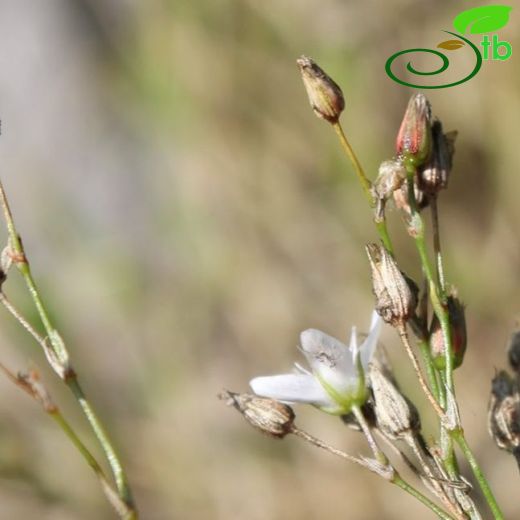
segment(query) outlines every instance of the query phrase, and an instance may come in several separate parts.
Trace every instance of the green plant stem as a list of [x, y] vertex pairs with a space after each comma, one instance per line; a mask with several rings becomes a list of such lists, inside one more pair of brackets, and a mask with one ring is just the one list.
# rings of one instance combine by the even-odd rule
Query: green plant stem
[[445, 296], [446, 289], [442, 254], [441, 250], [440, 231], [440, 227], [438, 213], [437, 198], [436, 194], [430, 198], [430, 204], [432, 220], [433, 238], [434, 253], [436, 262], [437, 278], [439, 287], [442, 293], [443, 299]]
[[450, 432], [451, 436], [461, 449], [465, 456], [468, 462], [486, 500], [494, 516], [495, 520], [504, 520], [504, 517], [489, 485], [479, 465], [466, 440], [462, 429], [458, 428]]
[[380, 449], [364, 416], [359, 406], [355, 405], [352, 407], [352, 411], [358, 422], [376, 459], [380, 464], [384, 465], [388, 465], [388, 460], [384, 452]]
[[[386, 480], [396, 485], [421, 502], [439, 517], [443, 520], [456, 520], [451, 516], [407, 482], [400, 476], [396, 470], [391, 467], [387, 467], [392, 472], [389, 478], [376, 471], [368, 459], [354, 457], [325, 443], [319, 439], [298, 428], [293, 425], [291, 433], [297, 436], [313, 445], [341, 458], [370, 470], [381, 476]], [[383, 466], [388, 465], [388, 461], [384, 462], [380, 462]]]
[[422, 503], [438, 516], [440, 518], [444, 520], [454, 520], [453, 517], [448, 514], [429, 499], [412, 486], [402, 479], [396, 471], [394, 478], [392, 482], [406, 492], [411, 495]]
[[[0, 203], [2, 207], [8, 231], [13, 260], [24, 280], [53, 349], [58, 359], [64, 363], [68, 363], [68, 355], [63, 344], [55, 340], [57, 333], [51, 322], [33, 278], [29, 263], [26, 257], [22, 242], [17, 232], [2, 182], [0, 180]], [[73, 370], [69, 369], [63, 379], [79, 403], [90, 425], [104, 452], [113, 474], [119, 494], [123, 500], [130, 508], [134, 508], [131, 490], [126, 475], [119, 458], [113, 446], [92, 407], [85, 395]]]
[[433, 309], [440, 322], [445, 348], [445, 376], [446, 390], [454, 395], [453, 374], [453, 348], [451, 338], [451, 333], [448, 313], [443, 304], [441, 293], [437, 284], [428, 256], [424, 232], [424, 223], [417, 207], [414, 190], [414, 180], [416, 172], [415, 166], [408, 161], [404, 160], [407, 171], [408, 195], [411, 213], [410, 220], [410, 226], [413, 230], [413, 235], [416, 247], [418, 251], [424, 273], [428, 282], [429, 294]]
[[429, 346], [426, 340], [422, 339], [418, 341], [419, 347], [425, 367], [426, 367], [426, 373], [431, 390], [437, 402], [442, 406], [441, 396], [437, 379], [437, 375], [436, 371], [430, 352]]
[[[375, 204], [375, 200], [371, 190], [372, 185], [365, 173], [360, 162], [357, 157], [345, 134], [340, 122], [332, 123], [332, 125], [339, 139], [343, 149], [347, 157], [351, 163], [357, 176], [370, 207], [374, 208]], [[375, 221], [376, 228], [381, 240], [388, 251], [393, 255], [393, 248], [386, 224], [386, 219], [381, 221]]]
[[136, 512], [130, 508], [112, 488], [99, 464], [92, 454], [77, 435], [58, 409], [56, 408], [47, 412], [65, 433], [83, 457], [89, 466], [91, 467], [101, 483], [103, 490], [108, 500], [115, 509], [120, 517], [125, 520], [137, 520]]
[[347, 138], [339, 121], [332, 124], [339, 138], [343, 148], [346, 154], [353, 166], [366, 198], [371, 206], [374, 207], [374, 199], [371, 190], [371, 182], [367, 177], [356, 155]]

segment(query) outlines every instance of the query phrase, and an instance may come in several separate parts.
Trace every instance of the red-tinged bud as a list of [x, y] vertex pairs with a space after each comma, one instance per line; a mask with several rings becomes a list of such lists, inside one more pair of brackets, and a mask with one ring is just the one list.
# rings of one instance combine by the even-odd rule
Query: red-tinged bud
[[345, 106], [343, 94], [340, 87], [310, 58], [302, 55], [297, 61], [310, 104], [317, 116], [331, 123], [336, 123]]
[[[449, 315], [451, 339], [453, 354], [453, 367], [457, 368], [462, 364], [467, 344], [467, 337], [464, 306], [456, 296], [449, 296], [447, 299], [447, 310]], [[444, 339], [440, 322], [436, 315], [434, 315], [430, 329], [430, 351], [436, 367], [441, 370], [445, 368], [445, 346]]]
[[398, 135], [396, 143], [397, 155], [402, 156], [405, 162], [410, 162], [413, 166], [418, 167], [428, 160], [431, 148], [431, 108], [429, 102], [423, 94], [418, 93], [413, 95], [408, 104]]
[[432, 152], [430, 158], [418, 171], [418, 182], [420, 189], [428, 194], [433, 195], [442, 189], [447, 187], [449, 176], [451, 169], [453, 156], [455, 148], [454, 144], [457, 132], [453, 131], [446, 134], [443, 133], [442, 125], [439, 120], [435, 120], [432, 126]]

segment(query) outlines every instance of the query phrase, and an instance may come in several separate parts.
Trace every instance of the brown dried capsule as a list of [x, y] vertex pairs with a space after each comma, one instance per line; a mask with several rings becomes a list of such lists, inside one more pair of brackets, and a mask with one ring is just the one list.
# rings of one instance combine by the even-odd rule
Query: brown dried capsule
[[439, 191], [447, 187], [450, 172], [455, 148], [454, 144], [457, 133], [456, 131], [443, 134], [442, 124], [439, 120], [435, 120], [432, 126], [432, 152], [429, 160], [418, 171], [418, 184], [421, 190], [430, 195], [434, 195]]
[[518, 386], [514, 380], [504, 371], [500, 371], [492, 380], [492, 388], [488, 416], [488, 426], [490, 434], [499, 448], [514, 453], [518, 456], [520, 447], [520, 395]]
[[277, 438], [283, 438], [292, 431], [295, 415], [291, 407], [273, 399], [261, 397], [250, 394], [240, 394], [225, 390], [218, 396], [222, 399], [226, 399], [228, 405], [234, 406], [252, 426], [258, 429], [268, 435]]
[[310, 104], [317, 116], [331, 123], [336, 123], [345, 106], [343, 94], [340, 87], [310, 58], [302, 55], [297, 61]]
[[373, 392], [375, 413], [378, 428], [392, 440], [402, 439], [413, 433], [417, 433], [420, 429], [420, 418], [417, 410], [413, 404], [405, 397], [385, 374], [375, 364], [371, 364], [369, 371], [370, 386]]
[[384, 247], [376, 244], [367, 244], [366, 249], [370, 264], [372, 273], [373, 292], [376, 298], [376, 304], [375, 309], [385, 322], [389, 323], [395, 326], [403, 323], [409, 319], [413, 314], [417, 305], [417, 299], [418, 289], [414, 282], [403, 274], [399, 269], [394, 259]]

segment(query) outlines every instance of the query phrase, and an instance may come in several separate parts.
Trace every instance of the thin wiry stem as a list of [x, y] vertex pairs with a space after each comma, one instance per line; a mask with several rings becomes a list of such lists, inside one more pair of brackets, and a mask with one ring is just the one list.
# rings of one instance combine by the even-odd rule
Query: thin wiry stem
[[403, 323], [398, 325], [397, 329], [406, 351], [411, 361], [421, 386], [428, 400], [439, 417], [443, 418], [445, 414], [429, 387], [425, 379], [419, 364], [417, 357], [410, 344], [408, 333], [406, 329], [406, 325]]
[[437, 197], [436, 195], [430, 198], [430, 204], [432, 220], [434, 253], [436, 262], [437, 276], [439, 286], [443, 294], [446, 292], [445, 278], [441, 248], [439, 219], [438, 214]]
[[384, 465], [388, 464], [388, 460], [386, 456], [383, 452], [379, 447], [365, 418], [359, 406], [353, 406], [352, 410], [366, 438], [371, 450], [378, 461], [379, 462]]
[[[361, 164], [347, 138], [340, 122], [333, 123], [334, 129], [339, 139], [345, 153], [352, 165], [360, 183], [365, 196], [371, 207], [375, 207], [375, 201], [371, 190], [372, 185], [365, 173]], [[387, 228], [385, 218], [381, 221], [375, 221], [376, 228], [381, 239], [387, 250], [391, 253], [393, 253], [393, 246]]]
[[[36, 285], [19, 235], [16, 229], [5, 191], [3, 185], [0, 180], [0, 202], [4, 215], [8, 232], [12, 259], [22, 276], [29, 292], [50, 342], [50, 349], [54, 355], [54, 365], [47, 354], [47, 358], [56, 372], [56, 365], [60, 364], [63, 368], [62, 379], [72, 392], [82, 409], [89, 423], [105, 454], [113, 474], [120, 497], [134, 513], [136, 519], [137, 515], [134, 506], [131, 489], [125, 472], [116, 451], [104, 429], [91, 404], [87, 399], [80, 385], [76, 374], [69, 364], [68, 353], [64, 344], [52, 323]], [[20, 323], [28, 330], [26, 325]]]
[[488, 483], [473, 453], [466, 440], [462, 429], [457, 429], [450, 432], [452, 437], [459, 446], [464, 454], [466, 459], [468, 462], [484, 496], [494, 516], [494, 520], [504, 520], [504, 516]]
[[0, 362], [0, 368], [11, 382], [24, 391], [28, 395], [40, 403], [45, 412], [58, 424], [96, 475], [109, 502], [114, 508], [121, 519], [126, 520], [136, 519], [133, 513], [117, 494], [108, 481], [103, 470], [94, 456], [77, 435], [74, 430], [51, 399], [49, 394], [39, 381], [39, 376], [33, 372], [32, 375], [15, 375], [6, 367]]
[[[393, 467], [388, 467], [389, 471], [383, 468], [384, 479], [396, 485], [421, 502], [439, 517], [443, 520], [459, 520], [451, 516], [411, 485], [404, 480]], [[330, 453], [363, 467], [383, 477], [382, 472], [378, 471], [365, 459], [354, 457], [346, 453], [327, 444], [293, 425], [291, 432], [295, 435], [315, 446], [325, 450]]]

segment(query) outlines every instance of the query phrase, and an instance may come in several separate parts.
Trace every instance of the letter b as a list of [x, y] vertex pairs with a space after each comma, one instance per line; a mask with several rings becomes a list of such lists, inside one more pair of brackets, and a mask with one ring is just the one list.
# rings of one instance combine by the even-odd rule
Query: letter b
[[[493, 36], [492, 53], [492, 60], [499, 60], [504, 61], [510, 58], [512, 54], [512, 47], [510, 43], [506, 41], [498, 41], [498, 35], [494, 34]], [[504, 48], [506, 52], [502, 53], [500, 52], [500, 48]]]

